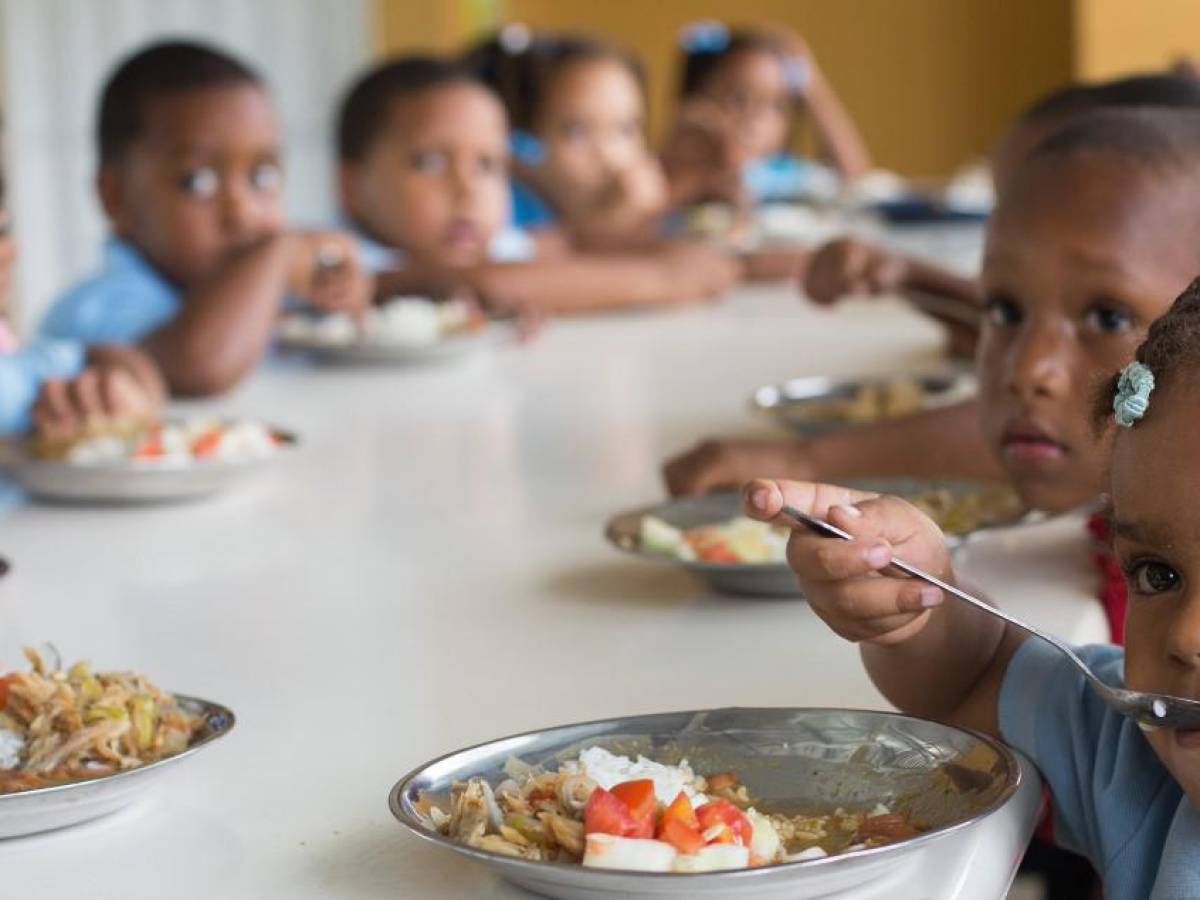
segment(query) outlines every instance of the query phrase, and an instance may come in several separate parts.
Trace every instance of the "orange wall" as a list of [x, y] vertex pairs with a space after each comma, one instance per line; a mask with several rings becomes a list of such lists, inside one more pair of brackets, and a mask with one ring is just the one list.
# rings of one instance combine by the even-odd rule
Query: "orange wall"
[[1165, 67], [1183, 55], [1200, 56], [1200, 2], [1196, 0], [1075, 0], [1073, 7], [1074, 52], [1077, 75], [1082, 78], [1105, 78], [1136, 71]]
[[782, 22], [804, 34], [825, 71], [861, 127], [878, 164], [911, 175], [943, 174], [984, 153], [1016, 112], [1041, 93], [1069, 79], [1072, 69], [1072, 0], [706, 0], [607, 0], [587, 3], [558, 0], [461, 0], [455, 3], [414, 0], [378, 0], [381, 26], [378, 44], [382, 52], [413, 46], [449, 49], [492, 21], [519, 19], [535, 27], [584, 29], [598, 33], [639, 53], [647, 62], [651, 79], [652, 128], [659, 130], [674, 93], [676, 35], [684, 23], [709, 16], [733, 23]]

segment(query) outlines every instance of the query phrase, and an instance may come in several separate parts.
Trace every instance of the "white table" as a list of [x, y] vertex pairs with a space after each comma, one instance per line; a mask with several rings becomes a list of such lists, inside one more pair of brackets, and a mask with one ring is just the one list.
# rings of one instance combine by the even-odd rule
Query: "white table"
[[[232, 736], [179, 769], [147, 802], [114, 817], [58, 833], [0, 843], [1, 896], [117, 898], [371, 898], [517, 895], [476, 868], [402, 834], [385, 809], [385, 794], [398, 777], [430, 756], [500, 735], [559, 723], [645, 712], [729, 705], [881, 706], [852, 646], [832, 637], [803, 603], [709, 597], [681, 572], [627, 558], [606, 547], [600, 531], [607, 515], [661, 496], [657, 467], [663, 457], [705, 434], [771, 430], [746, 412], [746, 398], [759, 385], [806, 373], [883, 371], [933, 363], [939, 339], [936, 329], [895, 303], [852, 304], [832, 314], [807, 308], [785, 288], [745, 290], [724, 306], [556, 323], [535, 344], [455, 367], [406, 371], [323, 369], [275, 361], [218, 408], [266, 417], [300, 432], [304, 444], [294, 457], [241, 492], [192, 505], [130, 510], [12, 505], [0, 525], [0, 548], [15, 564], [0, 588], [0, 657], [17, 665], [20, 645], [52, 639], [67, 658], [145, 671], [166, 687], [228, 703], [241, 719]], [[1036, 777], [1020, 801], [990, 821], [986, 839], [960, 848], [957, 870], [938, 862], [919, 896], [982, 898], [1002, 893], [1032, 825]], [[1039, 569], [1034, 563], [1007, 573], [1006, 595], [1019, 600]], [[1071, 612], [1021, 608], [1022, 614], [1051, 616], [1067, 630], [1087, 609], [1083, 594]]]

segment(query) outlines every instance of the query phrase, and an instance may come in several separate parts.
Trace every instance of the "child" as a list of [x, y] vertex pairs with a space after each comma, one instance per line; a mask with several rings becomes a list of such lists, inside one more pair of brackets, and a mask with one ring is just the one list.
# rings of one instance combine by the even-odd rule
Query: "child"
[[[828, 519], [854, 536], [854, 542], [829, 541], [798, 530], [790, 541], [788, 556], [814, 609], [839, 635], [862, 644], [863, 663], [880, 691], [901, 710], [1001, 736], [1033, 759], [1051, 788], [1056, 837], [1062, 844], [1086, 855], [1103, 875], [1106, 895], [1123, 899], [1200, 897], [1200, 728], [1143, 729], [1106, 706], [1067, 659], [1042, 641], [887, 567], [892, 558], [903, 558], [954, 585], [957, 581], [942, 534], [929, 519], [903, 501], [822, 485], [757, 481], [746, 487], [747, 509], [757, 518], [774, 519], [784, 503]], [[1115, 549], [1130, 595], [1126, 647], [1094, 646], [1076, 650], [1108, 685], [1200, 699], [1200, 571], [1200, 438], [1192, 424], [1200, 395], [1200, 284], [1197, 280], [1153, 326], [1132, 363], [1102, 393], [1105, 439], [1114, 441], [1110, 488]]]
[[324, 309], [358, 312], [370, 303], [371, 285], [354, 260], [352, 240], [340, 233], [287, 231], [284, 226], [281, 193], [283, 178], [277, 122], [263, 83], [255, 72], [219, 51], [196, 44], [179, 42], [153, 45], [124, 60], [104, 86], [98, 119], [99, 196], [112, 230], [101, 272], [72, 288], [51, 307], [42, 325], [43, 336], [94, 343], [142, 343], [161, 367], [173, 391], [183, 394], [214, 394], [229, 389], [256, 365], [269, 343], [285, 294]]
[[1097, 453], [1087, 429], [1086, 394], [1097, 373], [1127, 361], [1143, 331], [1200, 266], [1200, 246], [1191, 239], [1193, 208], [1181, 198], [1189, 197], [1196, 114], [1163, 110], [1098, 112], [1084, 117], [1040, 145], [1018, 168], [1001, 196], [989, 229], [982, 281], [986, 310], [978, 359], [980, 401], [802, 441], [710, 442], [667, 464], [664, 474], [673, 493], [698, 493], [752, 478], [756, 467], [767, 476], [810, 478], [901, 476], [945, 478], [1009, 478], [1029, 507], [1058, 513], [1093, 500], [1102, 489], [1103, 453]]
[[735, 261], [702, 245], [688, 245], [641, 253], [572, 255], [531, 258], [533, 246], [508, 234], [507, 127], [504, 108], [492, 92], [455, 64], [431, 58], [412, 57], [391, 61], [369, 72], [354, 85], [342, 105], [338, 121], [339, 187], [343, 212], [370, 244], [381, 295], [414, 290], [463, 287], [491, 304], [550, 312], [576, 312], [603, 308], [695, 300], [720, 293], [734, 284], [739, 271]]
[[466, 53], [463, 64], [500, 95], [512, 126], [514, 223], [519, 227], [544, 231], [554, 229], [578, 249], [618, 249], [650, 243], [667, 203], [666, 181], [660, 165], [651, 153], [645, 139], [646, 98], [644, 72], [635, 58], [595, 39], [576, 35], [532, 35], [522, 26], [512, 24]]
[[[954, 327], [974, 322], [977, 331], [978, 314], [982, 303], [977, 279], [962, 277], [933, 263], [907, 257], [884, 246], [853, 238], [840, 238], [814, 251], [804, 275], [805, 294], [820, 305], [830, 305], [847, 296], [906, 293], [915, 304]], [[1200, 109], [1200, 84], [1193, 79], [1164, 74], [1141, 74], [1093, 84], [1073, 84], [1052, 92], [1022, 113], [992, 151], [991, 168], [997, 195], [1021, 160], [1040, 142], [1076, 116], [1098, 109], [1131, 108], [1155, 108]]]
[[[819, 68], [811, 51], [796, 34], [780, 29], [728, 30], [721, 22], [698, 22], [684, 30], [681, 93], [683, 109], [703, 107], [734, 149], [728, 161], [739, 167], [743, 189], [752, 202], [794, 198], [810, 192], [827, 193], [841, 179], [851, 180], [866, 173], [872, 165], [861, 136]], [[672, 146], [665, 151], [670, 181], [690, 183], [698, 200], [711, 199], [729, 180], [721, 169], [695, 170]], [[823, 159], [832, 167], [832, 174], [819, 165], [787, 154], [786, 150], [796, 108], [803, 108], [811, 119]], [[677, 140], [694, 141], [694, 130], [685, 130]]]

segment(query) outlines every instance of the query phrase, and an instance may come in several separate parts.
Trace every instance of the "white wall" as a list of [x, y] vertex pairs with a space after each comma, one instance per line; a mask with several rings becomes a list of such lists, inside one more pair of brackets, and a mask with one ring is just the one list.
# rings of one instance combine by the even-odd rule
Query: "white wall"
[[20, 254], [14, 316], [25, 332], [33, 326], [48, 302], [62, 289], [97, 265], [105, 228], [92, 186], [96, 158], [92, 138], [96, 104], [103, 79], [118, 59], [145, 42], [167, 36], [200, 38], [228, 49], [259, 68], [269, 80], [282, 113], [288, 172], [287, 200], [292, 219], [313, 224], [331, 220], [331, 129], [333, 106], [351, 75], [369, 59], [371, 11], [370, 0], [0, 0], [0, 80], [5, 128], [5, 170], [9, 202]]

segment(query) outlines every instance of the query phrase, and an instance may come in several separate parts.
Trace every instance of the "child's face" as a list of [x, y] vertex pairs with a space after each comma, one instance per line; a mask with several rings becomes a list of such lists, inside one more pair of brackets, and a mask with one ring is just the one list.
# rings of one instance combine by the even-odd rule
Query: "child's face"
[[742, 151], [748, 160], [763, 158], [779, 152], [785, 145], [792, 113], [792, 101], [782, 61], [777, 54], [764, 49], [745, 49], [735, 53], [721, 63], [710, 79], [703, 93], [722, 108], [732, 118]]
[[1090, 425], [1091, 399], [1097, 382], [1128, 363], [1150, 324], [1200, 269], [1192, 210], [1181, 179], [1137, 174], [1125, 164], [1099, 158], [1041, 162], [1032, 177], [1022, 177], [1000, 204], [990, 224], [982, 277], [987, 309], [977, 359], [982, 427], [986, 438], [1025, 503], [1040, 510], [1063, 511], [1093, 500], [1106, 487], [1107, 443], [1098, 444]]
[[490, 241], [508, 217], [507, 128], [503, 107], [489, 91], [471, 83], [443, 85], [393, 102], [386, 129], [374, 142], [361, 162], [343, 163], [341, 175], [342, 202], [347, 213], [382, 242], [405, 251], [415, 262], [439, 267], [460, 268], [484, 263]]
[[[1126, 575], [1129, 595], [1126, 634], [1126, 684], [1133, 689], [1200, 699], [1200, 465], [1200, 431], [1191, 426], [1200, 405], [1200, 386], [1195, 379], [1186, 377], [1152, 393], [1149, 414], [1129, 430], [1122, 429], [1113, 449], [1111, 492], [1115, 554]], [[1161, 729], [1146, 735], [1156, 752], [1185, 791], [1193, 807], [1200, 808], [1200, 730]]]
[[647, 153], [644, 132], [645, 109], [641, 89], [633, 74], [623, 65], [613, 59], [589, 59], [568, 64], [560, 71], [547, 92], [535, 130], [545, 149], [545, 171], [552, 181], [563, 189], [587, 192], [597, 190], [608, 183], [612, 175], [629, 169], [643, 161]]
[[185, 287], [210, 276], [233, 255], [283, 228], [282, 177], [277, 123], [268, 96], [259, 86], [243, 84], [203, 89], [149, 99], [144, 110], [145, 128], [120, 161], [101, 166], [99, 186], [102, 200], [115, 232], [138, 247], [167, 278]]

